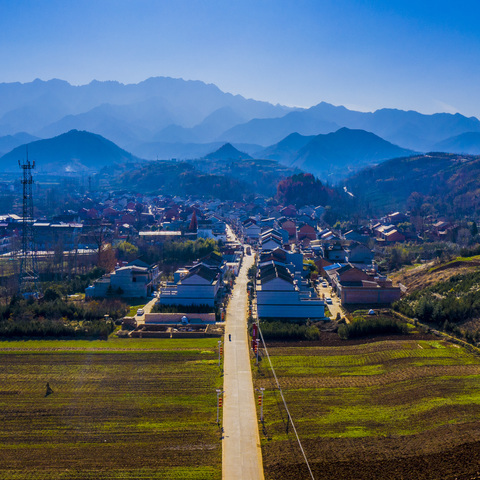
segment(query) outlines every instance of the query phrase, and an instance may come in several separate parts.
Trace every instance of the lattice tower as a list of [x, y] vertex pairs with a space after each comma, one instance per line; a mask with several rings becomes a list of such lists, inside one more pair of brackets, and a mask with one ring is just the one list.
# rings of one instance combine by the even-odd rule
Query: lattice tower
[[39, 278], [37, 266], [37, 255], [34, 228], [33, 189], [32, 190], [33, 182], [32, 171], [35, 167], [35, 161], [31, 162], [28, 158], [28, 150], [26, 161], [18, 162], [19, 166], [23, 171], [22, 183], [23, 187], [23, 210], [22, 215], [23, 219], [22, 240], [22, 246], [20, 258], [20, 267], [19, 290], [20, 294], [27, 296], [39, 297]]

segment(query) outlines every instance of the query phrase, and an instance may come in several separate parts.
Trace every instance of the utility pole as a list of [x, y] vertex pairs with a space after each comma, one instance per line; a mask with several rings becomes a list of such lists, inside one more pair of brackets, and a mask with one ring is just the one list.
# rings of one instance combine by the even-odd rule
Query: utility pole
[[220, 339], [218, 342], [218, 364], [219, 368], [221, 366], [221, 362], [222, 348], [222, 342]]
[[263, 410], [263, 401], [265, 388], [263, 387], [258, 388], [260, 389], [255, 389], [260, 392], [260, 394], [258, 398], [258, 402], [260, 406], [260, 421], [262, 422], [264, 421]]
[[221, 396], [221, 395], [225, 392], [220, 389], [216, 389], [217, 397], [217, 417], [216, 421], [219, 426], [220, 422], [220, 418], [219, 415], [220, 409], [223, 405], [223, 400]]
[[31, 162], [28, 158], [28, 149], [26, 161], [18, 162], [19, 166], [23, 171], [23, 176], [21, 182], [23, 186], [23, 205], [22, 218], [23, 222], [22, 235], [22, 246], [20, 260], [19, 293], [25, 296], [38, 298], [39, 294], [37, 262], [37, 256], [35, 240], [34, 224], [33, 195], [32, 190], [33, 180], [31, 171], [35, 168], [35, 161]]

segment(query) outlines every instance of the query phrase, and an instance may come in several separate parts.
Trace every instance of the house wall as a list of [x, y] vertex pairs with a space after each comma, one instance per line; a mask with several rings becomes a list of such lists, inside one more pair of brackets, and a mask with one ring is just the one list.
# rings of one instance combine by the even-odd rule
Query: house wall
[[189, 285], [179, 284], [174, 287], [161, 289], [159, 297], [159, 303], [165, 305], [208, 305], [214, 307], [219, 287], [218, 281], [212, 285], [211, 284], [201, 285]]
[[[303, 299], [300, 292], [292, 289], [293, 285], [290, 285], [290, 291], [284, 290], [267, 290], [263, 286], [261, 290], [257, 290], [257, 311], [260, 318], [324, 318], [324, 302], [319, 299]], [[273, 284], [274, 280], [266, 285]], [[286, 282], [281, 282], [287, 286]]]
[[338, 286], [337, 290], [342, 303], [349, 304], [367, 304], [371, 305], [378, 304], [389, 304], [400, 299], [400, 288], [395, 287], [387, 288], [375, 288], [353, 287], [347, 287], [339, 285]]
[[324, 318], [324, 305], [310, 305], [306, 304], [302, 305], [297, 304], [293, 305], [285, 304], [280, 305], [276, 304], [268, 305], [257, 305], [258, 318], [279, 318], [304, 319], [308, 318], [313, 319], [317, 319]]

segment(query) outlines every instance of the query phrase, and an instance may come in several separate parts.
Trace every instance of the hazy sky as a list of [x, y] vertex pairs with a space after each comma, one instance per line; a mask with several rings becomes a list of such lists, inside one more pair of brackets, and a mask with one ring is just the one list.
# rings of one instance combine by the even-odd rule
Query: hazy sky
[[74, 84], [88, 83], [93, 79], [136, 83], [154, 75], [199, 80], [218, 85], [222, 90], [276, 103], [309, 107], [322, 101], [367, 111], [385, 107], [417, 110], [426, 113], [445, 111], [480, 117], [480, 1], [406, 0], [313, 0], [309, 1], [251, 0], [0, 0], [0, 82], [26, 82], [36, 79], [62, 78]]

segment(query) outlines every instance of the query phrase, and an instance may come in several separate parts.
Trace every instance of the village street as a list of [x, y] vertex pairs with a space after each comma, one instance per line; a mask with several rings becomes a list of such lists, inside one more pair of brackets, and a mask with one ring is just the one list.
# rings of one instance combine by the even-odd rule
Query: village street
[[345, 314], [341, 305], [340, 299], [335, 294], [330, 286], [324, 287], [321, 284], [317, 286], [317, 292], [320, 298], [326, 299], [331, 297], [332, 303], [328, 304], [326, 302], [326, 308], [328, 308], [331, 314], [331, 319], [336, 319], [339, 314], [341, 319], [342, 317], [346, 319], [347, 323], [349, 323], [345, 316]]
[[223, 451], [223, 472], [222, 479], [227, 480], [260, 480], [264, 478], [256, 409], [252, 380], [247, 329], [247, 294], [246, 290], [247, 278], [247, 271], [254, 262], [254, 255], [245, 255], [241, 269], [236, 281], [232, 297], [227, 308], [224, 353], [224, 392], [223, 425], [224, 430]]

